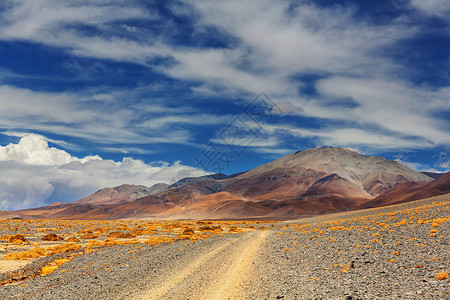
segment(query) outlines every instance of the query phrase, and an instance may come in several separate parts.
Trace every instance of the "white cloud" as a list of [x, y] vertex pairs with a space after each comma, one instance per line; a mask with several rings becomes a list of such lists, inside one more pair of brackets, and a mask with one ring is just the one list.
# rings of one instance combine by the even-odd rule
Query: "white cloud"
[[[28, 0], [27, 0], [14, 0], [6, 4], [0, 19], [1, 23], [0, 38], [7, 40], [26, 40], [65, 48], [77, 55], [84, 56], [143, 62], [154, 53], [161, 54], [161, 49], [156, 46], [143, 46], [136, 42], [119, 37], [115, 37], [110, 34], [113, 30], [120, 32], [115, 23], [127, 20], [154, 20], [160, 17], [139, 7], [131, 7], [127, 1], [117, 0], [113, 1], [101, 0], [93, 2], [89, 1]], [[89, 26], [103, 33], [99, 36], [86, 36], [77, 31], [77, 26]]]
[[320, 145], [335, 146], [347, 148], [355, 148], [362, 147], [371, 149], [370, 153], [376, 152], [382, 150], [394, 150], [416, 148], [424, 148], [432, 146], [423, 139], [379, 132], [368, 129], [348, 128], [335, 128], [331, 126], [326, 126], [316, 129], [305, 129], [286, 124], [266, 124], [263, 129], [268, 133], [282, 137], [284, 135], [312, 139], [316, 145]]
[[178, 114], [179, 115], [166, 116], [157, 118], [153, 118], [139, 125], [145, 127], [149, 129], [166, 129], [174, 125], [180, 126], [181, 125], [214, 125], [222, 123], [222, 122], [230, 119], [230, 116], [224, 115], [219, 116], [210, 114], [198, 114], [194, 116], [192, 114], [188, 115]]
[[444, 150], [445, 151], [440, 152], [438, 156], [437, 155], [437, 160], [434, 166], [435, 167], [442, 169], [443, 169], [446, 171], [450, 171], [450, 156], [448, 153], [449, 149], [450, 151], [450, 146], [446, 146]]
[[[45, 141], [50, 142], [57, 145], [61, 146], [66, 149], [79, 149], [79, 147], [71, 143], [61, 140], [57, 140], [49, 138], [45, 136], [40, 135], [36, 135], [42, 137]], [[21, 137], [30, 136], [34, 135], [34, 134], [27, 132], [21, 132], [7, 131], [5, 132], [0, 132], [2, 134], [8, 136], [17, 137]]]
[[448, 20], [448, 19], [450, 15], [450, 6], [448, 1], [446, 0], [411, 0], [411, 5], [420, 11], [424, 12], [428, 15], [437, 16]]
[[[421, 32], [421, 28], [410, 24], [406, 26], [400, 19], [384, 25], [375, 25], [355, 17], [357, 12], [351, 7], [322, 8], [301, 2], [294, 5], [289, 2], [255, 1], [190, 1], [202, 18], [197, 18], [199, 26], [215, 26], [237, 38], [240, 43], [225, 50], [184, 50], [181, 54], [175, 50], [171, 53], [178, 63], [166, 70], [172, 77], [198, 80], [203, 83], [196, 91], [213, 94], [222, 88], [232, 96], [238, 91], [253, 95], [262, 90], [267, 93], [285, 110], [297, 115], [322, 119], [325, 124], [329, 122], [338, 123], [339, 127], [312, 130], [290, 127], [292, 133], [300, 133], [324, 143], [345, 147], [363, 145], [381, 149], [408, 148], [426, 148], [450, 143], [450, 138], [445, 129], [449, 126], [448, 121], [436, 116], [437, 112], [448, 111], [450, 96], [447, 86], [435, 89], [411, 85], [399, 79], [398, 75], [407, 72], [406, 68], [397, 64], [385, 55], [385, 49], [402, 40], [413, 37]], [[315, 84], [318, 94], [313, 98], [306, 98], [297, 92], [303, 83], [291, 79], [297, 75], [312, 74], [325, 76]], [[354, 102], [349, 105], [343, 105], [344, 100]]]
[[238, 137], [231, 136], [229, 137], [225, 134], [223, 137], [210, 140], [214, 143], [233, 146], [254, 147], [274, 147], [280, 145], [281, 141], [274, 137], [264, 138], [255, 134], [250, 134], [250, 131], [246, 135], [244, 131], [242, 135], [241, 133]]
[[[386, 50], [404, 40], [424, 33], [422, 27], [401, 18], [381, 24], [374, 24], [359, 17], [352, 6], [319, 7], [309, 2], [269, 1], [189, 1], [190, 5], [173, 5], [174, 13], [190, 17], [196, 22], [194, 30], [200, 32], [207, 27], [214, 27], [233, 40], [229, 46], [221, 49], [192, 46], [176, 46], [162, 34], [156, 35], [142, 27], [134, 27], [124, 23], [129, 20], [153, 20], [161, 18], [157, 13], [138, 6], [130, 6], [128, 1], [81, 1], [77, 2], [31, 0], [7, 2], [0, 18], [0, 39], [11, 41], [25, 40], [63, 49], [76, 56], [132, 62], [151, 67], [173, 78], [195, 84], [190, 91], [206, 96], [218, 94], [231, 101], [245, 96], [250, 100], [261, 91], [268, 93], [282, 108], [290, 113], [340, 124], [339, 128], [312, 130], [290, 127], [289, 132], [314, 138], [320, 142], [342, 146], [369, 145], [376, 148], [410, 147], [417, 148], [449, 144], [448, 121], [436, 117], [436, 112], [449, 111], [450, 89], [446, 87], [435, 89], [413, 86], [398, 79], [409, 70], [386, 55]], [[0, 86], [0, 128], [23, 129], [55, 133], [109, 144], [128, 143], [139, 140], [143, 143], [175, 143], [192, 144], [194, 133], [173, 124], [209, 125], [223, 122], [223, 118], [201, 114], [191, 115], [157, 104], [143, 111], [134, 106], [124, 107], [117, 104], [128, 95], [100, 92], [93, 95], [86, 92], [80, 94], [35, 92], [6, 86]], [[450, 11], [446, 0], [412, 0], [411, 5], [428, 14], [440, 16]], [[297, 91], [305, 84], [294, 78], [305, 74], [313, 74], [325, 77], [314, 86], [319, 93], [313, 98], [305, 98]], [[170, 59], [171, 64], [154, 66], [149, 63], [154, 57]], [[96, 108], [85, 106], [89, 99], [103, 103]], [[96, 34], [86, 34], [79, 26], [91, 26]], [[342, 106], [343, 99], [353, 101], [355, 106]], [[145, 112], [147, 117], [141, 123], [135, 124]], [[129, 97], [141, 97], [132, 91]], [[159, 135], [164, 128], [164, 137]]]
[[447, 120], [439, 119], [434, 116], [435, 111], [449, 111], [448, 104], [450, 100], [450, 93], [446, 94], [433, 91], [408, 86], [398, 81], [389, 81], [374, 79], [359, 79], [339, 77], [334, 77], [330, 79], [321, 80], [318, 85], [318, 89], [324, 96], [342, 98], [351, 98], [357, 105], [356, 107], [344, 108], [335, 107], [333, 110], [334, 118], [357, 121], [361, 124], [373, 124], [391, 131], [398, 135], [418, 136], [437, 144], [450, 144], [450, 138], [446, 130], [448, 124]]
[[[278, 80], [268, 85], [261, 85], [269, 94], [274, 95], [278, 90], [270, 90], [280, 82], [289, 87], [283, 93], [293, 90], [288, 78], [293, 75], [305, 72], [323, 72], [327, 74], [337, 72], [355, 74], [379, 73], [393, 68], [392, 62], [376, 54], [377, 50], [391, 44], [395, 41], [415, 34], [417, 30], [412, 26], [406, 27], [400, 24], [392, 24], [385, 26], [375, 26], [354, 18], [356, 13], [352, 8], [336, 7], [326, 9], [303, 3], [293, 4], [287, 1], [280, 2], [266, 1], [223, 1], [219, 3], [215, 1], [191, 1], [202, 17], [199, 21], [199, 25], [212, 25], [220, 28], [239, 39], [240, 45], [232, 50], [233, 55], [221, 56], [224, 65], [239, 68], [239, 62], [247, 62], [247, 72], [252, 73], [256, 80], [258, 73]], [[212, 52], [205, 53], [205, 58], [212, 57]], [[214, 72], [215, 64], [211, 65], [210, 73]], [[241, 78], [237, 77], [233, 80], [238, 84]], [[234, 79], [229, 75], [229, 81]]]
[[294, 149], [290, 149], [277, 147], [270, 148], [272, 147], [263, 147], [259, 148], [251, 149], [258, 153], [267, 154], [272, 154], [275, 159], [280, 157], [280, 155], [285, 155], [295, 152], [293, 151], [298, 151], [298, 149], [292, 150]]
[[126, 183], [150, 186], [159, 182], [169, 183], [175, 178], [202, 176], [208, 173], [200, 169], [184, 165], [178, 161], [171, 164], [164, 162], [147, 163], [126, 156], [122, 161], [103, 160], [100, 156], [90, 156], [82, 158], [77, 158], [62, 150], [49, 146], [44, 137], [36, 134], [30, 134], [21, 138], [18, 144], [10, 144], [0, 148], [0, 209], [16, 209], [40, 206], [56, 201], [64, 202], [77, 200], [103, 187], [120, 185]]
[[[38, 92], [4, 85], [0, 85], [0, 128], [6, 128], [5, 134], [18, 136], [24, 133], [10, 131], [21, 129], [28, 131], [37, 131], [64, 136], [84, 139], [106, 147], [110, 145], [125, 144], [139, 144], [164, 143], [189, 144], [195, 133], [176, 125], [189, 123], [196, 126], [216, 124], [222, 122], [225, 117], [205, 114], [184, 107], [174, 108], [158, 103], [159, 99], [153, 99], [152, 104], [147, 106], [144, 100], [129, 106], [122, 103], [129, 97], [140, 99], [144, 97], [140, 91], [133, 90], [120, 92], [112, 91], [108, 94], [89, 91], [82, 93], [62, 93]], [[60, 141], [48, 140], [69, 149], [73, 149], [77, 146]], [[134, 147], [127, 147], [128, 151], [137, 148], [141, 152], [145, 150]], [[164, 135], [160, 134], [163, 128]]]
[[90, 160], [102, 160], [98, 155], [94, 156], [90, 156], [80, 159], [72, 156], [65, 151], [53, 147], [49, 147], [47, 141], [44, 136], [33, 134], [23, 135], [18, 144], [10, 144], [4, 147], [0, 146], [0, 161], [15, 161], [22, 162], [26, 164], [37, 165], [50, 165], [59, 166], [70, 162], [77, 161], [84, 163]]
[[422, 164], [413, 162], [404, 161], [400, 159], [395, 159], [395, 161], [405, 165], [412, 169], [421, 171], [419, 170], [423, 169], [423, 168]]

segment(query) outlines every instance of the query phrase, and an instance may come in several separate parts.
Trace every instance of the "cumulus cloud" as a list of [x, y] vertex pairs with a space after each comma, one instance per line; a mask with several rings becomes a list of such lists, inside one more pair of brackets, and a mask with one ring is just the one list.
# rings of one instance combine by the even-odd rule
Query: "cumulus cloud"
[[80, 158], [75, 157], [65, 151], [54, 147], [50, 147], [44, 137], [36, 134], [30, 134], [22, 137], [17, 144], [11, 143], [5, 146], [0, 146], [0, 209], [17, 209], [41, 206], [56, 201], [67, 202], [77, 200], [103, 187], [120, 185], [126, 183], [150, 186], [159, 182], [167, 183], [189, 176], [193, 177], [209, 174], [200, 169], [184, 165], [178, 161], [171, 164], [167, 162], [160, 162], [147, 163], [126, 156], [122, 161], [105, 160], [97, 155]]
[[42, 135], [30, 134], [21, 138], [18, 144], [10, 144], [4, 147], [0, 146], [0, 161], [17, 161], [32, 165], [53, 165], [58, 166], [72, 162], [77, 161], [84, 163], [90, 160], [102, 160], [98, 155], [94, 156], [88, 156], [81, 159], [72, 156], [65, 151], [53, 147], [49, 147], [48, 143]]

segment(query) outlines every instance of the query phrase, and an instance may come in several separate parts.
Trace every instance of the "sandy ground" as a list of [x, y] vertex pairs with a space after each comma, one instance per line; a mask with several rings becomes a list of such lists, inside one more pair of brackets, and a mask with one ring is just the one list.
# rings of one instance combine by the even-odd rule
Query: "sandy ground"
[[4, 273], [10, 271], [16, 270], [21, 268], [28, 264], [31, 261], [19, 260], [0, 260], [0, 273]]

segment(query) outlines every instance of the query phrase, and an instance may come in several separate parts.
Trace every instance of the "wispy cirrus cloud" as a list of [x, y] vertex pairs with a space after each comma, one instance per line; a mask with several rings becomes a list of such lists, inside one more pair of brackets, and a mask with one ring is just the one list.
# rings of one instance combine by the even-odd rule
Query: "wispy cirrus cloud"
[[[26, 1], [9, 1], [0, 8], [0, 39], [7, 41], [27, 41], [52, 47], [73, 56], [118, 62], [130, 62], [152, 70], [172, 80], [186, 84], [186, 91], [196, 97], [207, 99], [212, 96], [240, 104], [243, 98], [250, 101], [259, 91], [264, 91], [299, 119], [291, 118], [288, 128], [292, 136], [306, 136], [321, 143], [355, 147], [362, 145], [378, 149], [399, 147], [422, 148], [448, 144], [448, 119], [441, 114], [448, 111], [450, 95], [449, 86], [429, 86], [410, 83], [410, 66], [401, 63], [390, 52], [405, 41], [428, 32], [408, 14], [390, 17], [379, 23], [370, 18], [361, 18], [356, 5], [337, 5], [327, 6], [309, 2], [271, 1], [191, 1], [184, 3], [175, 2], [164, 7], [176, 17], [185, 18], [187, 30], [176, 25], [173, 20], [167, 21], [156, 8], [119, 0], [105, 1], [96, 2]], [[75, 93], [56, 93], [34, 92], [14, 87], [2, 86], [2, 94], [16, 96], [20, 101], [1, 107], [9, 113], [2, 116], [0, 127], [55, 132], [93, 141], [100, 140], [107, 144], [133, 142], [191, 144], [196, 131], [187, 126], [226, 124], [229, 120], [224, 115], [177, 111], [180, 103], [191, 109], [183, 100], [172, 100], [176, 105], [153, 104], [159, 100], [152, 97], [136, 103], [125, 101], [127, 91], [134, 101], [143, 95], [127, 90], [122, 96], [113, 92], [93, 94], [85, 90]], [[414, 1], [404, 5], [432, 15], [442, 16], [448, 9], [444, 0]], [[305, 128], [301, 119], [305, 117], [317, 119], [325, 125], [318, 128]], [[212, 35], [204, 34], [213, 28], [220, 42], [207, 44]], [[146, 102], [153, 102], [146, 110], [134, 109]], [[163, 137], [152, 132], [165, 128]], [[314, 74], [315, 80], [309, 81], [303, 78]], [[182, 36], [187, 31], [187, 38], [177, 40], [175, 36]]]
[[442, 0], [411, 0], [410, 2], [413, 7], [422, 12], [428, 15], [436, 16], [448, 21], [448, 19], [450, 15], [450, 7], [448, 3], [448, 1]]
[[[144, 104], [123, 105], [123, 101], [128, 97], [129, 93], [80, 93], [38, 92], [4, 85], [0, 87], [0, 128], [4, 128], [5, 132], [23, 129], [30, 131], [46, 132], [63, 136], [79, 138], [97, 143], [99, 147], [116, 144], [139, 144], [144, 145], [159, 143], [190, 144], [195, 133], [180, 127], [179, 124], [189, 124], [193, 126], [220, 124], [227, 117], [201, 113], [193, 109], [171, 107], [155, 103], [148, 106]], [[134, 92], [130, 91], [134, 97], [146, 97]], [[142, 146], [139, 151], [148, 151], [148, 146]], [[70, 145], [55, 141], [56, 144], [70, 147]], [[16, 132], [15, 136], [26, 133]], [[118, 148], [119, 153], [123, 151]], [[189, 111], [189, 116], [185, 113]]]

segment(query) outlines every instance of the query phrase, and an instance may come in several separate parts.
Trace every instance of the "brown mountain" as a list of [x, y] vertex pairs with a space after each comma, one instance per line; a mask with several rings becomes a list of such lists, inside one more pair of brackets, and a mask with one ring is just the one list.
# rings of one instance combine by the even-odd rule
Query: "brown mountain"
[[450, 193], [450, 172], [449, 172], [430, 182], [417, 182], [399, 183], [394, 188], [382, 195], [360, 206], [360, 208], [370, 208], [402, 203], [411, 201], [445, 194]]
[[339, 148], [328, 147], [299, 151], [258, 167], [247, 172], [230, 176], [219, 174], [197, 178], [186, 178], [171, 186], [150, 187], [125, 185], [114, 188], [106, 188], [71, 204], [58, 204], [42, 208], [15, 212], [15, 217], [33, 216], [56, 218], [110, 219], [127, 218], [238, 218], [254, 217], [291, 218], [303, 215], [355, 209], [388, 191], [398, 184], [416, 182], [428, 182], [432, 179], [399, 163], [379, 157], [364, 156], [350, 150]]
[[264, 165], [260, 166], [237, 177], [223, 189], [248, 200], [260, 203], [275, 210], [288, 206], [290, 213], [295, 214], [328, 212], [337, 210], [350, 209], [362, 204], [391, 189], [396, 184], [402, 182], [431, 181], [430, 178], [399, 163], [379, 157], [364, 156], [347, 149], [331, 147], [312, 149], [296, 152]]
[[134, 185], [124, 184], [117, 187], [108, 188], [104, 188], [98, 191], [91, 195], [79, 200], [73, 203], [80, 204], [103, 205], [108, 204], [120, 204], [134, 201], [137, 199], [150, 195], [156, 194], [161, 192], [167, 189], [168, 185], [163, 183], [158, 183], [151, 187], [147, 187], [142, 185]]

